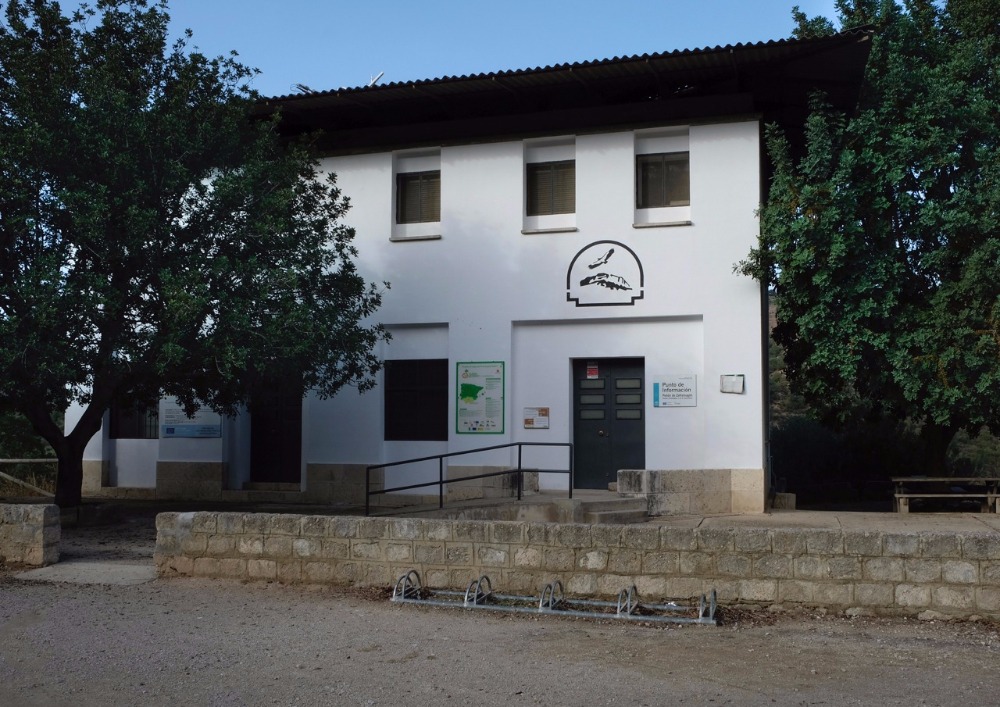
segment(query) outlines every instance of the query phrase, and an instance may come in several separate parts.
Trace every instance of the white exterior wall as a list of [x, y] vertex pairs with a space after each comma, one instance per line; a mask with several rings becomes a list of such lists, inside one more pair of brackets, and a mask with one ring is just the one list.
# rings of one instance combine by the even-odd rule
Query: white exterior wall
[[[89, 440], [82, 459], [86, 462], [108, 461], [108, 484], [114, 487], [143, 488], [156, 488], [158, 461], [181, 462], [228, 462], [230, 466], [228, 484], [229, 488], [239, 488], [249, 477], [249, 417], [223, 418], [223, 434], [221, 438], [114, 439], [109, 437], [108, 414], [105, 413], [102, 428]], [[64, 426], [65, 431], [71, 431], [83, 414], [83, 408], [74, 402], [65, 413]], [[163, 420], [162, 402], [159, 419]]]
[[[759, 191], [759, 123], [750, 121], [690, 127], [691, 225], [647, 228], [634, 228], [635, 135], [632, 131], [576, 136], [576, 231], [524, 234], [524, 141], [445, 147], [440, 150], [441, 194], [440, 239], [391, 241], [393, 212], [393, 155], [386, 153], [331, 158], [324, 162], [353, 204], [345, 220], [356, 228], [360, 270], [370, 280], [391, 282], [378, 317], [394, 335], [381, 352], [385, 358], [448, 358], [453, 372], [456, 361], [506, 361], [505, 435], [456, 435], [454, 420], [455, 380], [450, 380], [449, 442], [383, 442], [381, 393], [377, 390], [360, 397], [348, 390], [330, 401], [308, 400], [306, 414], [309, 437], [304, 458], [313, 463], [379, 463], [512, 441], [572, 442], [571, 358], [644, 357], [646, 376], [646, 467], [662, 469], [720, 468], [757, 469], [763, 468], [760, 292], [756, 282], [733, 273], [733, 267], [756, 244]], [[566, 296], [567, 268], [581, 248], [600, 240], [615, 240], [634, 250], [645, 270], [644, 296], [632, 306], [576, 307]], [[657, 374], [694, 373], [698, 375], [698, 405], [691, 408], [653, 408], [652, 381]], [[551, 424], [549, 430], [524, 430], [519, 420], [525, 406], [550, 406]], [[739, 372], [746, 376], [745, 395], [720, 394], [719, 375]], [[563, 466], [564, 454], [552, 451], [550, 466]], [[542, 486], [564, 485], [564, 480], [543, 478]], [[436, 465], [421, 476], [436, 478]]]
[[[760, 191], [760, 140], [757, 120], [689, 126], [690, 225], [634, 228], [636, 132], [628, 131], [562, 137], [551, 142], [571, 145], [576, 162], [576, 214], [551, 221], [577, 230], [549, 233], [521, 233], [541, 224], [524, 216], [524, 168], [528, 143], [520, 140], [440, 148], [441, 216], [439, 239], [394, 240], [394, 165], [401, 157], [388, 152], [325, 159], [324, 168], [337, 174], [340, 187], [352, 202], [345, 221], [357, 230], [358, 268], [369, 281], [392, 283], [377, 317], [394, 336], [379, 352], [383, 358], [447, 358], [451, 366], [448, 442], [383, 442], [383, 406], [380, 388], [362, 395], [349, 388], [330, 401], [307, 395], [303, 411], [303, 464], [375, 464], [514, 441], [573, 442], [572, 358], [638, 357], [645, 358], [645, 460], [649, 469], [759, 469], [763, 468], [760, 291], [754, 280], [733, 274], [733, 267], [755, 245]], [[249, 479], [249, 422], [246, 415], [224, 422], [222, 439], [108, 440], [105, 429], [90, 442], [85, 459], [111, 460], [110, 482], [116, 486], [156, 487], [156, 461], [226, 461], [228, 488], [238, 488]], [[588, 244], [607, 239], [634, 251], [644, 270], [643, 296], [632, 305], [579, 307], [567, 300], [567, 271], [574, 257]], [[505, 431], [503, 435], [459, 435], [455, 433], [456, 361], [505, 361]], [[658, 374], [697, 374], [697, 407], [653, 408], [652, 383]], [[551, 407], [549, 430], [523, 430], [522, 409], [531, 406]], [[436, 462], [405, 475], [387, 473], [387, 486], [437, 479]], [[525, 466], [562, 468], [565, 452], [528, 450]], [[718, 381], [724, 372], [746, 375], [745, 394], [721, 394]], [[513, 453], [502, 452], [490, 459], [478, 456], [475, 464], [509, 464]], [[564, 477], [542, 478], [542, 487], [565, 487]], [[79, 413], [67, 412], [67, 428]]]

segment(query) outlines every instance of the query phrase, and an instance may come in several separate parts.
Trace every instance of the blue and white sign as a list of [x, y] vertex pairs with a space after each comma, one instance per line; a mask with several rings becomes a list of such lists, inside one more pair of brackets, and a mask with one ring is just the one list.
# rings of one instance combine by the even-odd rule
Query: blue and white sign
[[220, 438], [222, 434], [222, 423], [221, 416], [207, 408], [199, 408], [192, 417], [188, 417], [181, 406], [174, 400], [163, 400], [162, 404], [160, 438]]
[[697, 407], [697, 376], [693, 374], [676, 374], [674, 375], [662, 375], [655, 377], [653, 385], [653, 407]]

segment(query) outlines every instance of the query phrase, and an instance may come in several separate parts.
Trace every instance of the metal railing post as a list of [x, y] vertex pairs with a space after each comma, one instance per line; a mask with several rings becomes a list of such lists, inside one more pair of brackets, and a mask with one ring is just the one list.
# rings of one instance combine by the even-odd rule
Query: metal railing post
[[573, 456], [574, 452], [572, 444], [568, 447], [569, 451], [569, 481], [568, 498], [573, 499], [573, 490], [575, 482], [574, 465], [574, 460]]
[[366, 467], [366, 481], [365, 486], [366, 490], [365, 505], [365, 515], [366, 517], [370, 515], [370, 475], [371, 467]]
[[522, 500], [523, 482], [522, 455], [523, 446], [519, 444], [517, 450], [517, 499], [518, 501]]

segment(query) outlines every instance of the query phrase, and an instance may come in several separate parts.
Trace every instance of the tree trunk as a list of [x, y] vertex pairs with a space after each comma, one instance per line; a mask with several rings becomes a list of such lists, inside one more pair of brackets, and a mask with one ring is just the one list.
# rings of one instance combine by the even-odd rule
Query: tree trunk
[[60, 508], [71, 508], [79, 506], [82, 500], [83, 456], [87, 443], [101, 428], [104, 410], [92, 403], [86, 410], [70, 434], [64, 436], [61, 429], [52, 419], [48, 411], [42, 407], [36, 406], [22, 410], [31, 423], [36, 432], [46, 440], [56, 453], [58, 462], [56, 483], [55, 502]]
[[57, 450], [58, 466], [55, 497], [54, 501], [61, 509], [78, 507], [82, 501], [82, 488], [83, 472], [82, 465], [84, 448], [64, 443], [61, 450]]

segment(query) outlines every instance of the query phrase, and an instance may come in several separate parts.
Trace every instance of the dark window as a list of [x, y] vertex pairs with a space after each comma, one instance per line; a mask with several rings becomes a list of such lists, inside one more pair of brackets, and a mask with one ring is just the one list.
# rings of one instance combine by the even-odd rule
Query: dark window
[[636, 155], [636, 206], [641, 209], [690, 205], [689, 156], [685, 151], [680, 153], [661, 153]]
[[448, 441], [448, 359], [421, 359], [417, 360], [386, 360], [384, 368], [385, 413], [385, 441]]
[[526, 212], [528, 216], [575, 213], [575, 160], [553, 162], [529, 163], [526, 167]]
[[158, 405], [149, 406], [133, 403], [116, 402], [110, 407], [109, 435], [110, 439], [158, 439], [159, 426]]
[[440, 170], [420, 172], [398, 173], [396, 179], [397, 196], [396, 207], [396, 222], [402, 224], [411, 223], [435, 222], [440, 221]]

